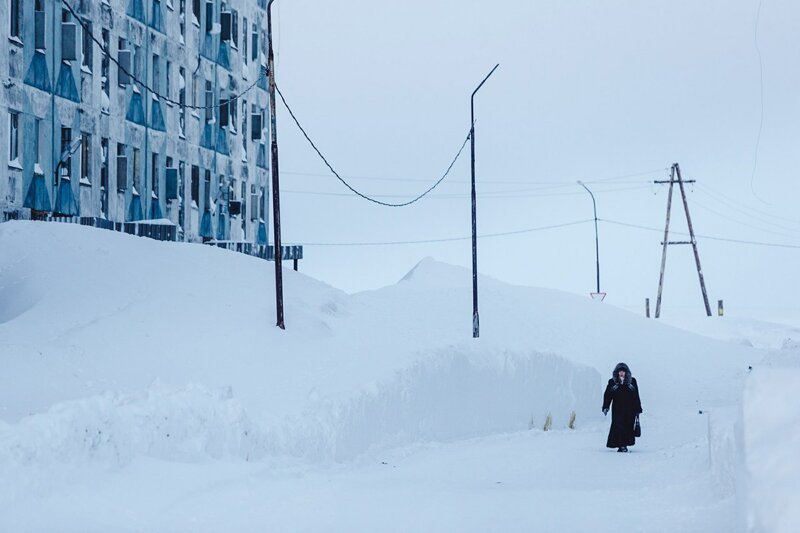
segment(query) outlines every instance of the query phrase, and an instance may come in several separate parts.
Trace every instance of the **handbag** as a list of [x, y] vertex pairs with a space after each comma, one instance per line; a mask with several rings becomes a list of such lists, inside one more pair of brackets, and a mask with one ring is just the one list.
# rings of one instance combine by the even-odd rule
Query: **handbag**
[[641, 428], [640, 424], [639, 417], [638, 414], [635, 419], [634, 428], [634, 436], [637, 437], [641, 437]]

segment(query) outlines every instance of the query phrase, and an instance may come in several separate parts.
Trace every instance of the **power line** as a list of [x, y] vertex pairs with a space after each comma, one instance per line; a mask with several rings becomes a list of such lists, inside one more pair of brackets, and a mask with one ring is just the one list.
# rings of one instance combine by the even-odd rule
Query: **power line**
[[[81, 17], [66, 0], [62, 0], [62, 2], [81, 26], [83, 32], [85, 32], [100, 49], [100, 51], [124, 73], [148, 92], [169, 104], [174, 104], [189, 109], [197, 110], [214, 109], [224, 106], [242, 97], [255, 87], [265, 74], [264, 72], [260, 72], [256, 80], [239, 94], [234, 95], [227, 99], [221, 100], [219, 104], [214, 104], [203, 106], [191, 105], [174, 100], [156, 91], [125, 68], [118, 61], [101, 42], [97, 39]], [[110, 84], [110, 79], [106, 82]]]
[[[579, 192], [559, 192], [535, 194], [509, 194], [515, 191], [494, 191], [478, 194], [481, 198], [488, 199], [505, 199], [528, 198], [563, 196], [573, 196], [583, 194]], [[323, 196], [352, 197], [350, 193], [344, 193], [304, 190], [282, 190], [282, 192], [293, 194], [299, 194]], [[471, 197], [469, 193], [442, 193], [429, 195], [429, 199], [454, 199]], [[635, 190], [650, 189], [650, 184], [645, 186], [623, 187], [596, 191], [599, 193], [605, 193], [629, 191]], [[375, 198], [403, 198], [408, 196], [403, 195], [385, 194], [372, 196]]]
[[732, 209], [740, 214], [762, 224], [777, 228], [784, 231], [779, 231], [769, 228], [764, 228], [757, 226], [751, 224], [717, 211], [699, 202], [695, 201], [701, 208], [723, 218], [752, 229], [786, 237], [797, 237], [800, 232], [800, 228], [793, 228], [785, 226], [753, 216], [745, 211], [729, 205], [709, 195], [712, 198], [718, 201], [728, 208]]
[[390, 203], [377, 200], [358, 191], [339, 175], [324, 156], [311, 139], [291, 109], [279, 88], [276, 84], [275, 88], [284, 105], [295, 123], [314, 150], [334, 175], [341, 182], [356, 195], [364, 199], [382, 206], [391, 207], [404, 207], [412, 204], [418, 201], [427, 195], [437, 187], [449, 174], [462, 152], [470, 138], [471, 133], [468, 133], [464, 141], [452, 161], [443, 175], [434, 184], [421, 194], [409, 201], [400, 203]]
[[[422, 244], [448, 242], [470, 240], [472, 236], [464, 236], [462, 237], [456, 237], [435, 239], [400, 241], [374, 242], [318, 243], [296, 243], [297, 245], [308, 246], [378, 246], [401, 245]], [[528, 233], [550, 230], [583, 224], [594, 221], [594, 219], [581, 220], [554, 225], [537, 227], [503, 232], [478, 235], [478, 238], [491, 238]]]
[[[696, 237], [712, 240], [742, 244], [756, 245], [759, 246], [785, 248], [796, 249], [800, 249], [800, 245], [796, 245], [779, 243], [773, 243], [749, 240], [733, 239], [707, 235], [696, 234]], [[606, 223], [633, 228], [663, 233], [663, 229], [647, 226], [640, 225], [607, 219], [597, 219], [600, 221]], [[685, 236], [689, 236], [689, 234], [684, 232], [673, 231], [673, 233]]]
[[[754, 218], [753, 213], [773, 219], [800, 225], [800, 219], [784, 217], [763, 211], [750, 206], [742, 202], [738, 201], [703, 184], [697, 183], [697, 187], [701, 192], [730, 207]], [[765, 220], [764, 220], [765, 223], [771, 223]], [[745, 212], [750, 210], [752, 213]], [[772, 224], [777, 226], [776, 222]]]
[[[578, 178], [570, 178], [559, 181], [521, 180], [500, 180], [482, 181], [481, 185], [542, 185], [539, 189], [573, 187]], [[616, 184], [651, 183], [651, 180], [617, 181], [622, 179], [649, 175], [666, 170], [662, 168], [653, 170], [604, 178], [581, 178], [580, 180], [587, 184], [612, 182]], [[351, 180], [366, 180], [392, 182], [430, 182], [430, 179], [424, 178], [390, 177], [355, 175], [351, 175], [346, 177]], [[282, 174], [313, 177], [329, 177], [331, 173], [295, 172], [282, 170]], [[470, 180], [463, 180], [451, 179], [449, 183], [470, 183]]]
[[763, 0], [759, 0], [754, 30], [754, 42], [758, 57], [759, 65], [760, 95], [760, 116], [759, 125], [754, 154], [753, 166], [751, 175], [750, 186], [751, 192], [756, 199], [768, 205], [770, 205], [759, 197], [755, 190], [754, 181], [757, 167], [760, 144], [763, 129], [764, 115], [764, 91], [763, 68], [763, 63], [762, 56], [758, 40], [758, 30], [760, 21], [760, 17]]

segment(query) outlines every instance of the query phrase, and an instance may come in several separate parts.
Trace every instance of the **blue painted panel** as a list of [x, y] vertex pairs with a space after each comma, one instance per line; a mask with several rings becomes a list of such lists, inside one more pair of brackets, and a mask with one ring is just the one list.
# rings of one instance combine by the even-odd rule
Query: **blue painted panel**
[[160, 201], [157, 199], [151, 199], [150, 219], [159, 219], [163, 218], [162, 211], [160, 205]]
[[153, 101], [151, 107], [151, 128], [152, 128], [158, 131], [166, 131], [165, 122], [163, 113], [161, 103], [160, 101]]
[[217, 219], [217, 229], [216, 240], [226, 240], [227, 229], [227, 225], [226, 218], [227, 218], [224, 213], [219, 213]]
[[32, 180], [23, 203], [23, 207], [38, 211], [50, 211], [51, 207], [49, 196], [43, 175], [36, 175], [35, 173]]
[[128, 214], [128, 221], [135, 222], [143, 219], [142, 205], [140, 195], [134, 194], [132, 196]]
[[204, 126], [203, 134], [201, 138], [201, 146], [205, 148], [213, 150], [215, 147], [213, 136], [213, 131], [214, 125], [206, 123]]
[[63, 63], [62, 62], [57, 83], [55, 94], [61, 97], [80, 104], [80, 98], [73, 74], [71, 65]]
[[260, 221], [258, 227], [256, 242], [256, 244], [263, 245], [268, 244], [267, 239], [267, 234], [266, 225], [264, 221]]
[[73, 194], [71, 180], [62, 177], [59, 182], [54, 210], [55, 213], [68, 216], [77, 216], [79, 212], [77, 203]]
[[227, 70], [231, 70], [230, 63], [230, 48], [228, 42], [221, 41], [219, 47], [217, 58], [217, 64]]
[[127, 120], [143, 126], [145, 125], [145, 118], [142, 97], [140, 93], [133, 92], [132, 96], [126, 116]]
[[220, 153], [226, 155], [230, 155], [229, 145], [225, 128], [217, 128], [216, 150]]
[[25, 78], [25, 84], [32, 86], [47, 92], [51, 92], [50, 76], [47, 66], [47, 62], [45, 54], [38, 51], [34, 53], [32, 61]]
[[256, 163], [259, 168], [264, 168], [264, 169], [268, 168], [266, 158], [266, 148], [264, 144], [258, 144], [258, 150], [257, 161]]
[[205, 238], [213, 238], [211, 215], [209, 211], [205, 210], [202, 216], [201, 221], [199, 232], [199, 236]]

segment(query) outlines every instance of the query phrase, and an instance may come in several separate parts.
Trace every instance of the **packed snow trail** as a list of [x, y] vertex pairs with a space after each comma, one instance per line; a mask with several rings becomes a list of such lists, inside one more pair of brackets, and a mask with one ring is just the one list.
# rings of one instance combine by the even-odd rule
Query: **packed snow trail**
[[257, 463], [217, 461], [192, 464], [141, 459], [120, 470], [108, 471], [98, 467], [80, 472], [70, 486], [41, 498], [33, 498], [1, 509], [2, 522], [12, 531], [141, 531], [164, 532], [182, 531], [403, 532], [513, 532], [546, 531], [613, 533], [621, 530], [646, 533], [727, 533], [737, 531], [733, 498], [719, 498], [708, 474], [708, 448], [702, 437], [707, 423], [701, 415], [682, 424], [699, 438], [677, 438], [655, 420], [648, 420], [647, 434], [627, 455], [604, 449], [606, 426], [546, 432], [534, 430], [443, 444], [428, 443], [364, 456], [355, 462], [321, 467], [276, 460]]

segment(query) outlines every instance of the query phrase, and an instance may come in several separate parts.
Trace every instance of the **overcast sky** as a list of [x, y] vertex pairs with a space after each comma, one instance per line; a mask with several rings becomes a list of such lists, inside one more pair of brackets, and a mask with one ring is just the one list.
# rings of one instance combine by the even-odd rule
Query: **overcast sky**
[[[476, 96], [478, 234], [492, 234], [592, 219], [591, 197], [574, 182], [582, 178], [597, 195], [599, 217], [663, 230], [668, 187], [652, 185], [652, 179], [668, 179], [670, 164], [679, 162], [685, 179], [698, 180], [686, 193], [697, 234], [800, 246], [800, 213], [797, 206], [800, 154], [800, 1], [764, 0], [758, 18], [759, 0], [554, 0], [538, 1], [406, 0], [401, 2], [278, 0], [274, 6], [278, 83], [296, 114], [336, 169], [360, 191], [399, 202], [419, 194], [442, 175], [469, 130], [469, 94], [497, 62], [501, 66]], [[284, 242], [307, 244], [301, 270], [351, 293], [395, 283], [424, 256], [468, 267], [471, 263], [470, 241], [384, 246], [314, 246], [308, 243], [356, 243], [440, 239], [470, 235], [469, 148], [437, 191], [414, 206], [398, 209], [377, 206], [354, 196], [329, 173], [279, 104], [278, 124]], [[594, 227], [586, 223], [557, 229], [481, 239], [478, 245], [479, 272], [511, 283], [554, 288], [587, 295], [595, 286]], [[721, 297], [728, 307], [798, 307], [800, 251], [697, 239], [712, 306]], [[600, 223], [601, 286], [610, 304], [643, 308], [645, 297], [656, 298], [661, 249], [659, 232]], [[673, 246], [668, 255], [663, 310], [704, 314], [691, 247]], [[673, 202], [673, 229], [687, 229], [679, 195]], [[761, 89], [763, 66], [763, 129]]]

